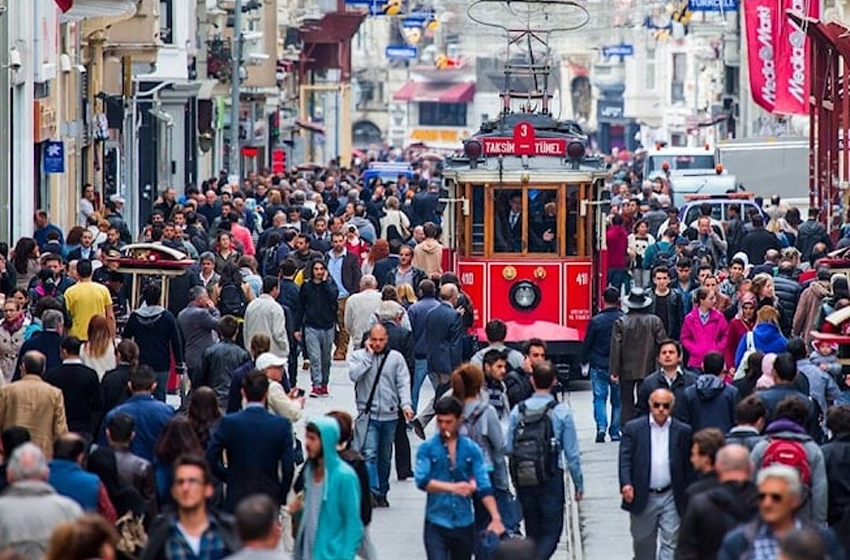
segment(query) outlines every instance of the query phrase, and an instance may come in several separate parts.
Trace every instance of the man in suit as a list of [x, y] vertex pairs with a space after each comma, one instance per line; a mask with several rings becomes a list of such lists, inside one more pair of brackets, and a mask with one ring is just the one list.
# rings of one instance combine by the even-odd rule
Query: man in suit
[[507, 211], [501, 214], [497, 217], [496, 238], [496, 252], [522, 252], [522, 196], [520, 192], [516, 192], [510, 195]]
[[0, 432], [11, 426], [20, 426], [29, 430], [32, 442], [39, 446], [46, 458], [52, 458], [54, 440], [68, 432], [63, 395], [61, 390], [48, 384], [44, 380], [46, 357], [38, 351], [29, 351], [23, 356], [22, 365], [21, 380], [5, 386], [0, 390]]
[[430, 311], [426, 318], [425, 324], [428, 370], [431, 377], [432, 384], [435, 388], [435, 398], [439, 398], [448, 388], [451, 374], [462, 361], [462, 340], [464, 333], [461, 316], [456, 309], [459, 293], [458, 287], [453, 284], [443, 284], [440, 289], [440, 304]]
[[[269, 382], [265, 374], [256, 370], [248, 373], [242, 381], [242, 393], [247, 402], [245, 408], [240, 412], [225, 416], [213, 434], [206, 453], [206, 457], [214, 473], [227, 487], [224, 506], [225, 511], [232, 512], [241, 499], [256, 493], [268, 495], [279, 505], [285, 504], [287, 493], [291, 484], [294, 470], [294, 452], [291, 423], [287, 419], [273, 415], [266, 410], [266, 404]], [[225, 467], [223, 455], [226, 451], [228, 464]]]
[[692, 477], [689, 464], [691, 445], [691, 428], [670, 416], [675, 398], [670, 390], [662, 388], [654, 391], [649, 397], [650, 417], [639, 417], [627, 423], [623, 429], [619, 455], [619, 477], [623, 501], [622, 508], [629, 512], [635, 560], [672, 560], [678, 536], [678, 531], [685, 501], [685, 490]]

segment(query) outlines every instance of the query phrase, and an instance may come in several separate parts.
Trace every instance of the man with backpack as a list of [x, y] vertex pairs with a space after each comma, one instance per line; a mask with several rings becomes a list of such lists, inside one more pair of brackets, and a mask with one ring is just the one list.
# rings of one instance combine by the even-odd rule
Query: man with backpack
[[548, 560], [554, 553], [564, 527], [565, 486], [564, 467], [568, 467], [574, 484], [576, 500], [581, 500], [584, 491], [577, 434], [571, 411], [566, 404], [558, 403], [551, 393], [556, 377], [554, 368], [550, 362], [541, 362], [532, 367], [531, 378], [534, 394], [514, 408], [510, 414], [506, 442], [511, 476], [523, 511], [527, 537], [535, 542], [537, 551], [536, 559]]
[[661, 238], [653, 244], [649, 246], [644, 254], [643, 265], [644, 269], [653, 271], [658, 267], [665, 267], [668, 271], [675, 267], [677, 256], [675, 245], [675, 241], [678, 236], [675, 229], [668, 227], [663, 233]]
[[823, 454], [819, 446], [806, 432], [804, 426], [808, 419], [809, 410], [803, 400], [793, 397], [787, 397], [779, 403], [775, 410], [772, 421], [765, 430], [766, 439], [755, 446], [751, 456], [756, 468], [765, 468], [775, 464], [781, 464], [792, 467], [797, 470], [804, 488], [800, 509], [796, 514], [802, 519], [820, 525], [826, 524], [828, 507], [828, 482]]

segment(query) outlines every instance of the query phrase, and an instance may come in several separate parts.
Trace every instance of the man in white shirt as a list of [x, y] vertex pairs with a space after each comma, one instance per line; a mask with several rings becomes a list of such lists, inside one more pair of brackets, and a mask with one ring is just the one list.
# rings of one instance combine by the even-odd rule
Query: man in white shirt
[[268, 335], [271, 340], [270, 350], [275, 356], [287, 360], [290, 351], [286, 327], [286, 319], [283, 307], [276, 301], [279, 291], [279, 285], [277, 277], [265, 277], [263, 281], [263, 294], [249, 303], [245, 311], [243, 335], [247, 346], [250, 350], [250, 341], [254, 334], [260, 333]]
[[648, 417], [639, 417], [629, 422], [623, 427], [619, 458], [619, 476], [624, 509], [630, 512], [630, 517], [634, 560], [672, 560], [678, 536], [679, 525], [685, 502], [685, 489], [693, 478], [689, 459], [691, 444], [691, 427], [671, 417], [675, 397], [669, 389], [661, 388], [652, 392], [649, 399], [650, 413]]

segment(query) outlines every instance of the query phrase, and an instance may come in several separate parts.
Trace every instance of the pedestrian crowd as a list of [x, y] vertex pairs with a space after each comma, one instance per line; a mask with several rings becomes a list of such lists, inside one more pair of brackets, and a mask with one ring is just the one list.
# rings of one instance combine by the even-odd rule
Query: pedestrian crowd
[[[374, 509], [388, 508], [393, 454], [398, 480], [412, 479], [427, 496], [423, 541], [429, 559], [551, 558], [563, 533], [567, 469], [578, 500], [584, 491], [577, 438], [570, 408], [554, 399], [557, 377], [542, 340], [527, 340], [522, 352], [506, 346], [506, 325], [497, 319], [486, 325], [487, 343], [479, 344], [471, 332], [474, 310], [456, 275], [444, 269], [439, 185], [425, 173], [403, 173], [386, 185], [332, 169], [283, 177], [250, 173], [240, 186], [215, 177], [179, 196], [173, 188], [164, 189], [137, 237], [122, 215], [124, 198], [114, 195], [100, 205], [91, 184], [83, 188], [78, 225], [65, 232], [42, 210], [34, 215], [34, 236], [19, 239], [12, 249], [0, 243], [0, 287], [4, 318], [0, 322], [0, 433], [3, 460], [0, 466], [0, 550], [12, 559], [129, 558], [181, 560], [260, 559], [290, 549], [294, 558], [315, 560], [374, 559], [380, 546], [368, 533]], [[311, 399], [330, 398], [331, 366], [346, 361], [357, 409], [304, 418]], [[156, 257], [148, 274], [127, 275], [121, 265], [137, 247]], [[189, 266], [165, 280], [155, 266], [171, 258]], [[431, 402], [419, 402], [426, 378], [436, 390]], [[424, 440], [412, 459], [408, 431]]]
[[615, 179], [607, 228], [608, 288], [603, 292], [604, 308], [592, 319], [582, 349], [582, 361], [589, 366], [598, 443], [619, 442], [619, 482], [623, 509], [628, 512], [635, 560], [734, 559], [841, 559], [850, 549], [850, 492], [847, 475], [850, 456], [850, 376], [839, 358], [837, 340], [850, 332], [850, 293], [846, 274], [828, 267], [827, 252], [847, 242], [827, 232], [815, 207], [801, 223], [799, 211], [776, 198], [741, 204], [736, 200], [723, 201], [726, 214], [719, 215], [720, 201], [703, 200], [690, 224], [680, 220], [680, 211], [671, 206], [665, 178], [645, 182], [640, 190], [630, 188], [630, 177], [621, 174]]

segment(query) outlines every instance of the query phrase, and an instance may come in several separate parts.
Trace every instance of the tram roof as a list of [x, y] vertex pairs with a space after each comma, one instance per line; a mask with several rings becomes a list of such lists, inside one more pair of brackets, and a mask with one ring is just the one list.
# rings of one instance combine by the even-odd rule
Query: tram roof
[[476, 166], [471, 166], [468, 160], [454, 160], [443, 170], [443, 176], [459, 182], [490, 183], [532, 183], [590, 182], [605, 176], [605, 170], [596, 165], [581, 164], [576, 168], [573, 163], [560, 158], [542, 157], [530, 157], [526, 159], [510, 156], [502, 158], [489, 157], [478, 161]]

